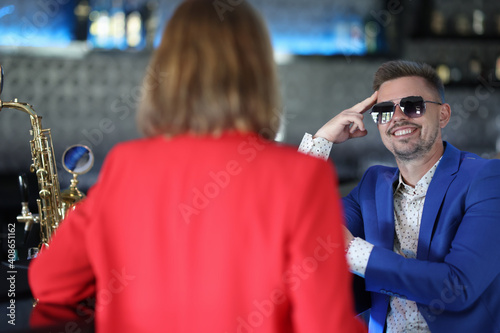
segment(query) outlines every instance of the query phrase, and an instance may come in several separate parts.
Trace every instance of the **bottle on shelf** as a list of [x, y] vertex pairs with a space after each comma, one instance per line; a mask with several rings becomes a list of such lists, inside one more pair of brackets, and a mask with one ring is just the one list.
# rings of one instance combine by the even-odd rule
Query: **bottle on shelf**
[[485, 31], [485, 17], [484, 12], [480, 9], [476, 9], [473, 11], [472, 20], [472, 29], [475, 35], [484, 35]]
[[447, 52], [441, 52], [438, 58], [444, 61], [436, 66], [436, 71], [438, 75], [441, 79], [444, 85], [461, 83], [463, 78], [462, 71], [460, 68]]
[[446, 24], [446, 18], [443, 12], [440, 8], [434, 8], [432, 11], [431, 15], [430, 24], [430, 30], [433, 35], [440, 36], [444, 35], [447, 33]]
[[373, 11], [363, 19], [364, 31], [364, 42], [366, 49], [366, 54], [370, 55], [379, 54], [384, 54], [388, 52], [387, 33], [387, 27], [394, 24], [394, 23], [390, 21], [393, 18], [390, 16], [380, 16], [380, 14], [374, 11]]
[[111, 9], [110, 10], [110, 18], [109, 22], [110, 26], [109, 30], [110, 34], [110, 48], [122, 49], [122, 50], [126, 48], [125, 35], [125, 28], [126, 26], [124, 9], [122, 0], [113, 0]]
[[444, 85], [448, 85], [450, 83], [451, 79], [451, 71], [449, 66], [445, 63], [442, 63], [436, 66], [436, 72], [440, 78]]
[[473, 0], [474, 6], [474, 8], [472, 12], [472, 32], [476, 35], [481, 36], [485, 34], [485, 16], [483, 2], [482, 0], [475, 0], [474, 2]]
[[455, 17], [455, 30], [457, 35], [460, 36], [469, 36], [471, 32], [471, 21], [468, 14], [463, 12], [459, 12]]
[[500, 36], [500, 13], [496, 13], [494, 17], [495, 19], [494, 18], [496, 28], [495, 30], [495, 34], [496, 36]]
[[156, 36], [158, 32], [159, 26], [159, 8], [158, 10], [159, 5], [158, 0], [151, 0], [147, 2], [147, 9], [148, 13], [145, 24], [146, 36], [146, 47], [149, 49], [153, 49]]
[[125, 5], [126, 27], [125, 38], [128, 49], [141, 50], [145, 48], [146, 44], [146, 34], [145, 17], [147, 8], [147, 4], [136, 2], [127, 2]]
[[473, 53], [468, 60], [467, 66], [468, 68], [468, 75], [467, 80], [471, 82], [473, 82], [477, 81], [479, 77], [483, 76], [483, 64], [481, 60], [477, 54]]

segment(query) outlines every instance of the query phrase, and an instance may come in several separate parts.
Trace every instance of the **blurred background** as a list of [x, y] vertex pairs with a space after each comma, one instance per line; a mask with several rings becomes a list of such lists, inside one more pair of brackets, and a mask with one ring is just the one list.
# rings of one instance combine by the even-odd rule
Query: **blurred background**
[[[496, 157], [500, 149], [500, 2], [496, 0], [375, 0], [250, 0], [267, 20], [275, 50], [284, 105], [283, 130], [279, 139], [285, 143], [298, 146], [305, 132], [313, 133], [334, 115], [371, 95], [373, 74], [380, 64], [391, 59], [401, 58], [426, 62], [436, 67], [446, 86], [446, 97], [452, 108], [452, 120], [444, 132], [444, 138], [460, 149], [467, 150], [488, 158]], [[135, 110], [141, 95], [140, 85], [151, 54], [158, 42], [162, 31], [179, 0], [0, 0], [0, 62], [4, 71], [2, 101], [17, 100], [31, 104], [36, 112], [43, 117], [42, 126], [51, 129], [62, 190], [68, 187], [70, 178], [60, 164], [62, 154], [68, 146], [79, 143], [88, 145], [95, 153], [95, 166], [89, 173], [79, 177], [81, 190], [85, 192], [94, 184], [106, 154], [118, 142], [139, 137], [135, 124]], [[31, 138], [29, 116], [16, 110], [4, 109], [0, 113], [0, 221], [4, 234], [6, 224], [15, 220], [21, 209], [17, 175], [24, 173], [28, 174], [31, 211], [36, 212], [37, 183], [35, 176], [28, 171], [31, 161], [29, 142]], [[374, 123], [367, 117], [368, 136], [334, 147], [331, 158], [335, 163], [344, 195], [356, 182], [368, 166], [375, 164], [394, 165], [393, 157], [383, 147]], [[214, 6], [214, 13], [221, 20], [239, 7], [242, 0], [211, 0]]]
[[[452, 106], [452, 119], [443, 133], [445, 138], [458, 148], [476, 153], [487, 158], [498, 158], [500, 149], [500, 3], [496, 0], [256, 0], [249, 0], [262, 14], [266, 20], [272, 37], [279, 72], [284, 114], [279, 140], [289, 145], [298, 146], [305, 132], [313, 133], [334, 115], [371, 95], [373, 74], [382, 62], [399, 58], [426, 62], [436, 67], [446, 86], [446, 100]], [[141, 81], [147, 69], [150, 55], [158, 43], [162, 30], [180, 0], [0, 0], [0, 62], [5, 74], [0, 99], [5, 102], [15, 100], [31, 104], [38, 115], [43, 117], [42, 126], [51, 130], [61, 189], [68, 188], [71, 177], [62, 167], [61, 157], [66, 148], [75, 144], [85, 144], [93, 150], [96, 164], [89, 173], [79, 177], [79, 187], [84, 193], [94, 184], [106, 154], [118, 142], [139, 137], [135, 124], [135, 111], [141, 96]], [[31, 162], [29, 116], [23, 112], [3, 108], [0, 113], [0, 191], [1, 261], [7, 260], [7, 224], [14, 223], [21, 210], [21, 195], [18, 183], [18, 175], [25, 172], [28, 176], [29, 208], [36, 213], [37, 179], [29, 170]], [[392, 156], [385, 150], [374, 123], [368, 117], [365, 122], [368, 132], [367, 137], [350, 141], [334, 147], [331, 156], [337, 170], [342, 194], [346, 194], [357, 182], [366, 168], [374, 164], [395, 165]], [[25, 271], [17, 277], [17, 327], [21, 329], [27, 325], [31, 302]], [[214, 13], [221, 21], [237, 9], [242, 0], [212, 0]], [[19, 258], [24, 259], [22, 224], [15, 223]], [[7, 293], [2, 292], [1, 303], [8, 302]], [[4, 320], [0, 324], [0, 330], [8, 326]], [[1, 290], [7, 289], [4, 278]], [[204, 152], [193, 152], [202, 158]]]

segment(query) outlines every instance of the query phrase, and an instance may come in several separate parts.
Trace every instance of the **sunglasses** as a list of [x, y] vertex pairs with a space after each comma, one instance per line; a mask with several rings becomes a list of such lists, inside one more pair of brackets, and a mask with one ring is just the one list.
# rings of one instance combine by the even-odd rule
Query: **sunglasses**
[[442, 103], [432, 101], [428, 101], [424, 100], [421, 96], [409, 96], [401, 99], [399, 103], [395, 103], [391, 101], [387, 101], [375, 104], [372, 108], [370, 113], [375, 123], [381, 124], [385, 124], [389, 122], [392, 118], [394, 114], [396, 106], [400, 105], [399, 106], [401, 110], [404, 114], [410, 118], [418, 118], [424, 115], [426, 108], [425, 103], [432, 103], [442, 105]]

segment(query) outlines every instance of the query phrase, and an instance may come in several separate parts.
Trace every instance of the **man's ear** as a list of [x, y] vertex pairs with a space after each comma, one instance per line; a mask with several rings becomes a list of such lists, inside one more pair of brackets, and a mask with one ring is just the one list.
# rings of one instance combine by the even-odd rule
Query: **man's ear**
[[451, 108], [449, 104], [447, 103], [445, 103], [441, 105], [439, 110], [440, 110], [439, 118], [440, 128], [445, 128], [448, 123], [450, 119], [451, 115]]

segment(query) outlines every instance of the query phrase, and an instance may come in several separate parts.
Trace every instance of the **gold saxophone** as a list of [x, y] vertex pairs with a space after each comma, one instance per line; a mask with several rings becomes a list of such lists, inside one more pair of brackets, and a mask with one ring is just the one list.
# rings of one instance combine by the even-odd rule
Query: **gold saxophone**
[[[34, 223], [40, 223], [40, 243], [38, 248], [31, 255], [33, 258], [43, 246], [48, 247], [51, 238], [68, 211], [75, 203], [85, 197], [76, 187], [77, 183], [76, 176], [89, 171], [79, 172], [72, 172], [73, 168], [71, 169], [64, 167], [74, 175], [69, 189], [61, 193], [50, 129], [43, 129], [41, 122], [41, 117], [36, 114], [31, 104], [18, 102], [17, 98], [12, 101], [5, 102], [0, 99], [0, 111], [5, 108], [15, 109], [26, 113], [30, 116], [31, 126], [30, 134], [33, 136], [30, 144], [32, 159], [32, 163], [30, 167], [30, 171], [35, 173], [38, 181], [39, 197], [37, 200], [38, 214], [30, 214], [27, 202], [23, 202], [22, 213], [17, 218], [19, 222], [26, 223], [27, 229]], [[0, 65], [0, 94], [3, 87], [3, 70]], [[92, 154], [89, 148], [85, 147], [90, 155]], [[91, 155], [91, 164], [93, 164], [93, 155]], [[71, 151], [71, 147], [65, 153]]]

